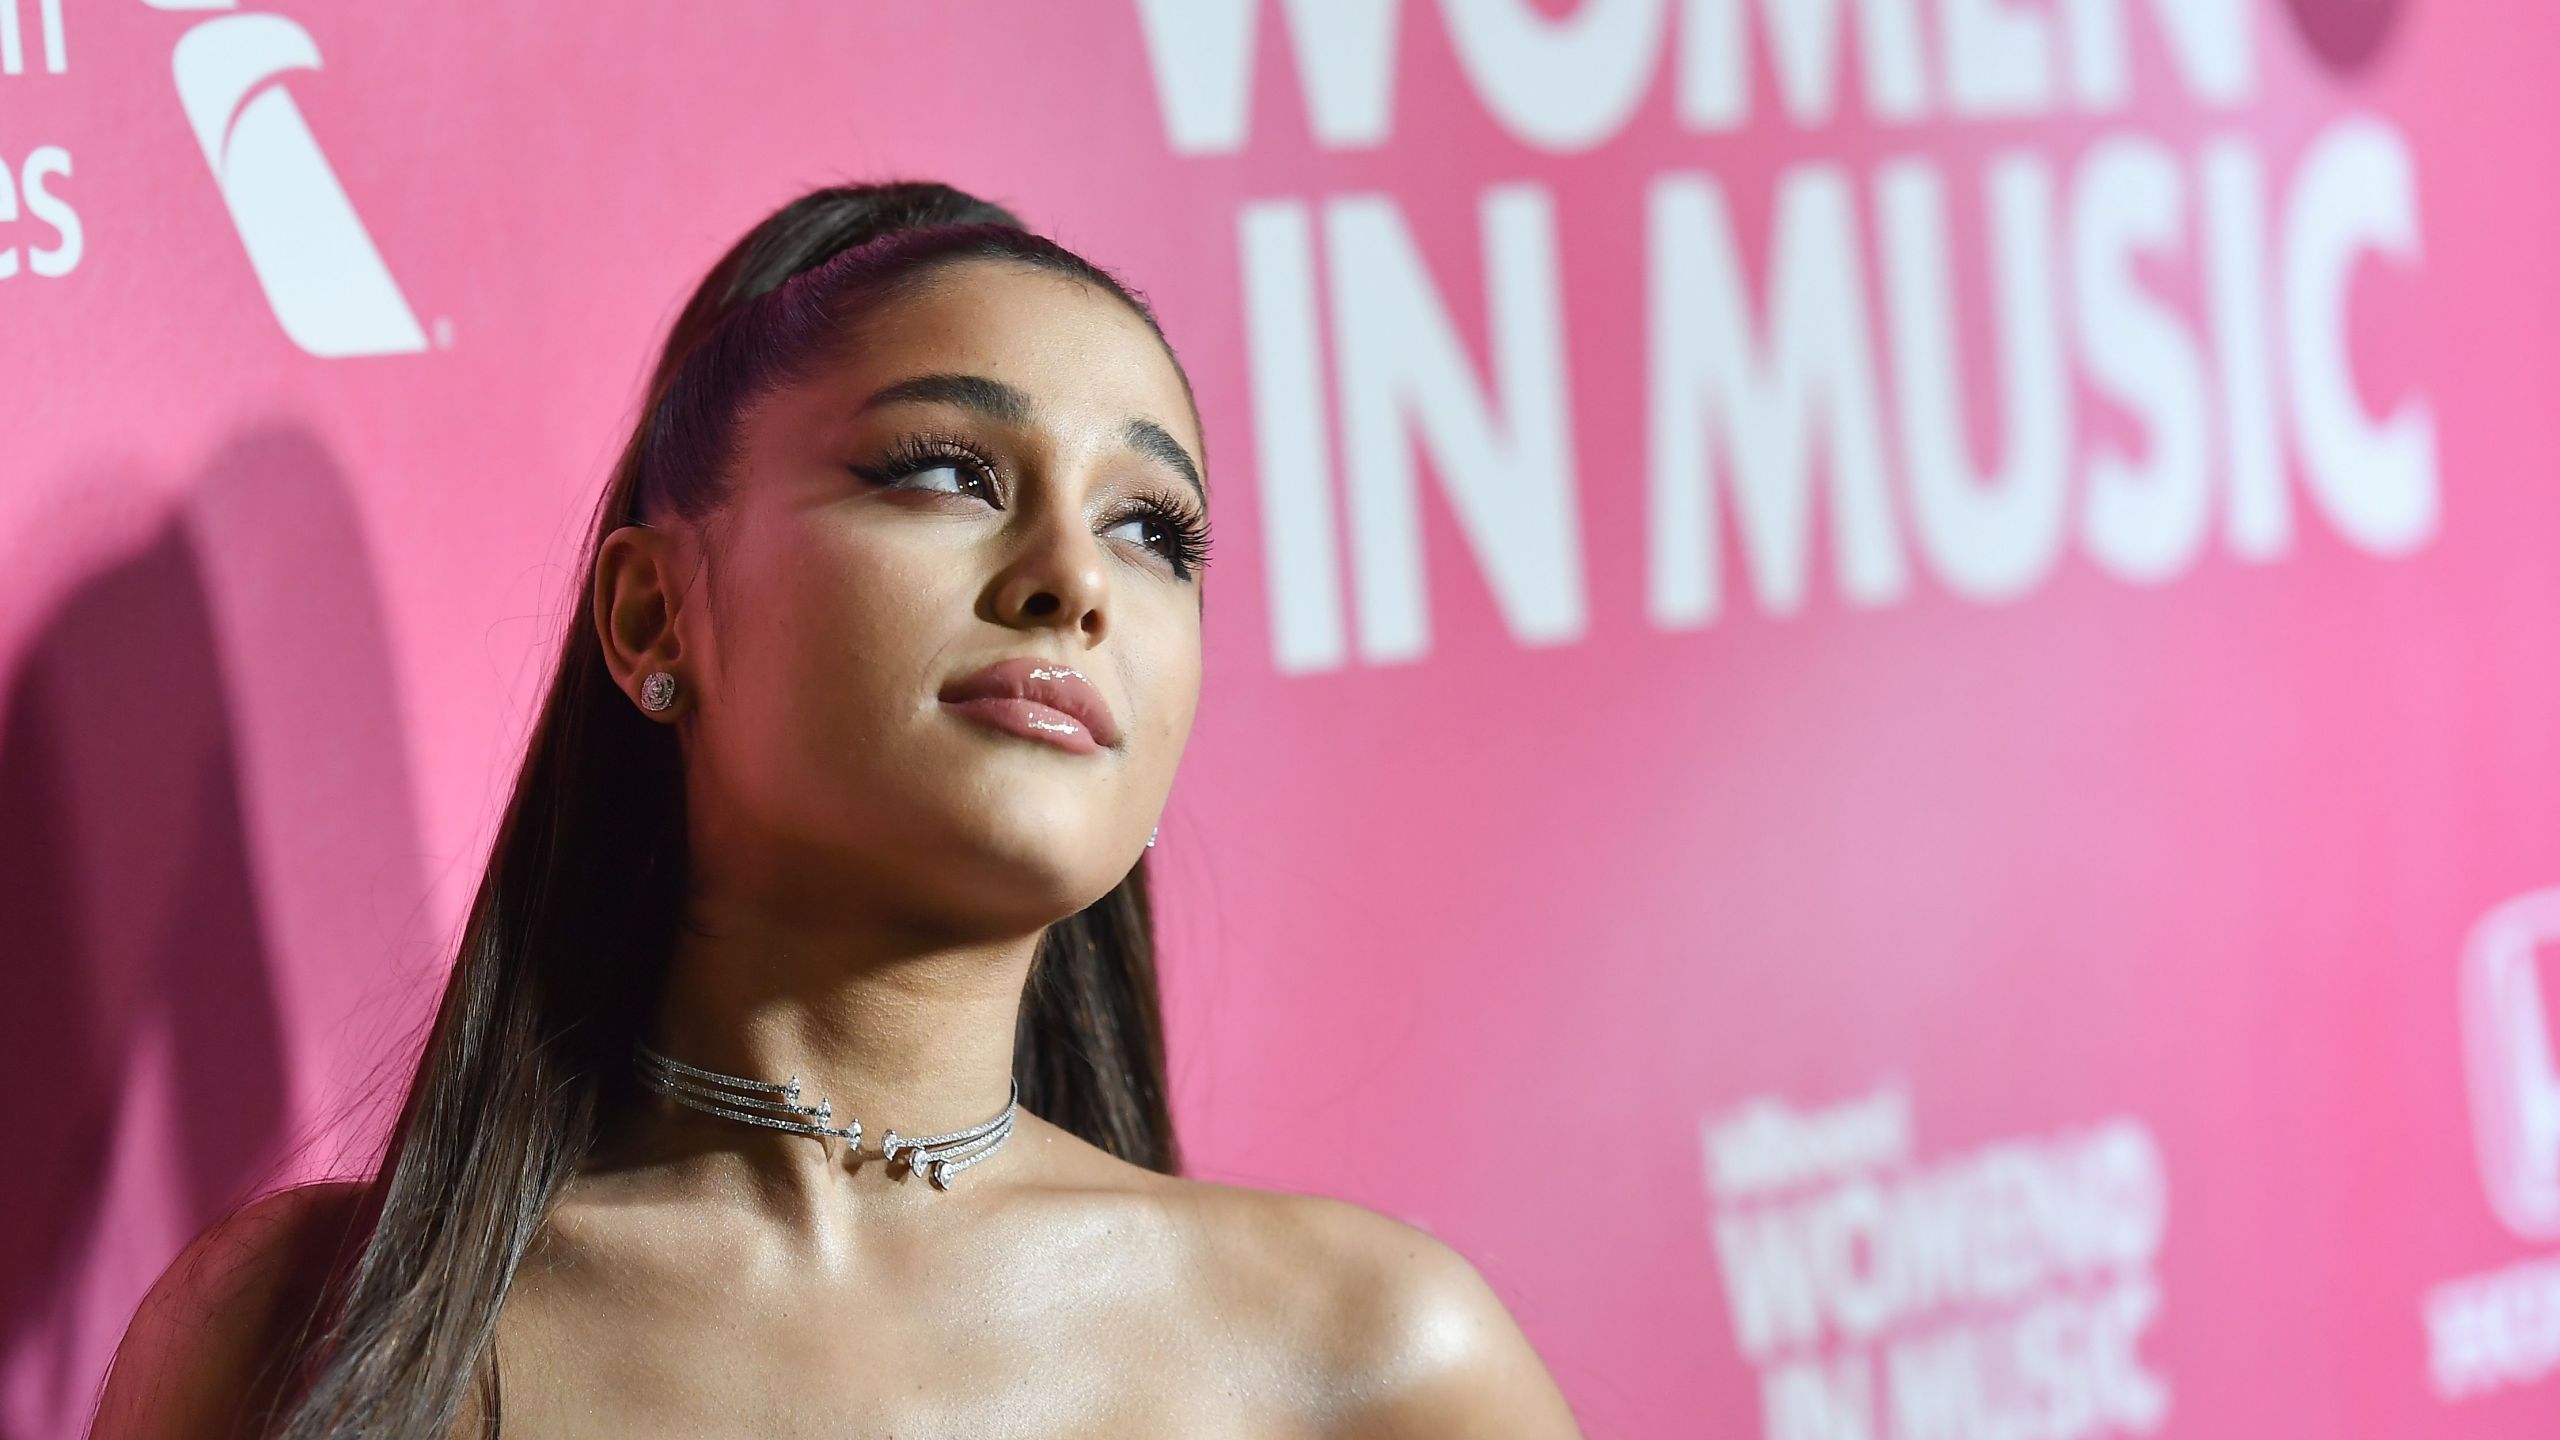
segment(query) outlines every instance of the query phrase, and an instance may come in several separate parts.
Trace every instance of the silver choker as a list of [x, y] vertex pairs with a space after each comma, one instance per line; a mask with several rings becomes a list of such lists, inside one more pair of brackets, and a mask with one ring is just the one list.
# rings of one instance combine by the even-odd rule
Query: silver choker
[[[830, 1101], [821, 1096], [815, 1105], [803, 1105], [798, 1076], [777, 1083], [715, 1072], [681, 1063], [641, 1043], [637, 1048], [637, 1070], [642, 1081], [687, 1108], [794, 1134], [841, 1139], [858, 1152], [863, 1131], [858, 1118], [837, 1127]], [[903, 1162], [909, 1173], [926, 1179], [937, 1189], [948, 1190], [950, 1177], [993, 1154], [1012, 1133], [1019, 1097], [1019, 1081], [1014, 1080], [1005, 1109], [988, 1120], [960, 1130], [927, 1136], [903, 1136], [888, 1130], [880, 1150], [884, 1161]]]

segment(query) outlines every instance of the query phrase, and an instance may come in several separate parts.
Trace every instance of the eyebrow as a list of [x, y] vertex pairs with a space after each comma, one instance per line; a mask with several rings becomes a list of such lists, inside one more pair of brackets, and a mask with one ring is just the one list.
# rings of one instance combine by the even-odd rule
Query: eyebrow
[[1205, 489], [1196, 463], [1184, 446], [1159, 424], [1147, 419], [1132, 419], [1123, 429], [1123, 440], [1130, 448], [1175, 470], [1201, 498], [1205, 499]]
[[1027, 420], [1033, 407], [1030, 397], [1018, 388], [991, 378], [966, 374], [940, 373], [917, 376], [889, 384], [872, 393], [859, 407], [861, 413], [899, 403], [941, 403], [971, 410], [998, 422], [1018, 425]]
[[[897, 404], [920, 403], [946, 404], [966, 409], [1003, 424], [1020, 425], [1028, 421], [1034, 407], [1030, 396], [1012, 385], [988, 377], [957, 373], [931, 373], [893, 382], [870, 394], [857, 409], [860, 413]], [[1204, 500], [1205, 490], [1197, 462], [1179, 440], [1157, 422], [1141, 418], [1128, 421], [1122, 429], [1122, 441], [1129, 448], [1176, 471]]]

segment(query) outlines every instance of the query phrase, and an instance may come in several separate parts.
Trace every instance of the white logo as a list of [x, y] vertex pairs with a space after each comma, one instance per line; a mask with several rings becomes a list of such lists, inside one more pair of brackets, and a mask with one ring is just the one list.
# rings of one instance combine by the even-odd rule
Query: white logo
[[1739, 1352], [1759, 1372], [1764, 1440], [1972, 1440], [2081, 1440], [2158, 1431], [2170, 1416], [2171, 1384], [2140, 1352], [2164, 1301], [2154, 1267], [2167, 1231], [2169, 1190], [2165, 1158], [2146, 1124], [2129, 1115], [1934, 1156], [1916, 1155], [1911, 1097], [1897, 1082], [1812, 1109], [1760, 1095], [1704, 1126], [1713, 1236]]
[[[2555, 1066], [2552, 1012], [2545, 1006], [2544, 954], [2560, 951], [2560, 887], [2519, 896], [2492, 909], [2473, 926], [2462, 952], [2460, 1006], [2479, 1168], [2489, 1206], [2506, 1227], [2529, 1242], [2560, 1238], [2560, 1066]], [[2434, 1389], [2450, 1401], [2541, 1383], [2560, 1370], [2560, 1254], [2545, 1254], [2433, 1285], [2421, 1301]]]
[[2461, 1002], [2478, 1160], [2489, 1203], [2501, 1221], [2522, 1239], [2560, 1239], [2560, 1065], [2555, 1065], [2551, 1010], [2546, 1003], [2541, 966], [2545, 954], [2560, 946], [2560, 889], [2547, 889], [2508, 901], [2481, 918], [2468, 937], [2462, 963]]
[[[323, 358], [414, 352], [427, 348], [425, 336], [288, 91], [269, 82], [287, 70], [321, 68], [320, 52], [309, 34], [290, 20], [264, 14], [234, 14], [199, 23], [179, 40], [172, 61], [178, 95], [268, 301], [284, 332], [304, 351]], [[153, 0], [161, 8], [214, 8], [230, 1]]]

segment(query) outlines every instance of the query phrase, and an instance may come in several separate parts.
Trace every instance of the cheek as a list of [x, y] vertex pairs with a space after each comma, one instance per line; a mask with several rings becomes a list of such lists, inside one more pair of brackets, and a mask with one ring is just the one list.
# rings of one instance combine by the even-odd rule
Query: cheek
[[1144, 697], [1154, 753], [1168, 772], [1186, 744], [1196, 714], [1201, 680], [1200, 632], [1196, 614], [1172, 613], [1150, 627], [1143, 646], [1131, 645], [1132, 651], [1148, 657], [1144, 664], [1133, 666], [1132, 683]]
[[723, 629], [738, 634], [735, 696], [763, 713], [741, 729], [790, 745], [795, 739], [836, 745], [876, 738], [915, 709], [931, 685], [934, 658], [968, 608], [964, 565], [880, 538], [812, 522], [781, 530], [748, 561], [753, 567], [737, 586], [740, 613]]

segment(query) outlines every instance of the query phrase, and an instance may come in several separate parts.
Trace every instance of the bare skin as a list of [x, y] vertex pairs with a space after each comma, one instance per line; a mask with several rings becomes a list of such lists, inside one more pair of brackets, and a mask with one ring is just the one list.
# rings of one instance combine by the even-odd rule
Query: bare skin
[[[1026, 1111], [1004, 1148], [939, 1192], [878, 1158], [882, 1133], [956, 1130], [1003, 1108], [1021, 994], [1041, 929], [1107, 893], [1137, 860], [1167, 796], [1199, 695], [1201, 590], [1170, 537], [1203, 455], [1196, 419], [1172, 359], [1125, 305], [1077, 281], [1000, 262], [965, 261], [876, 312], [840, 362], [758, 406], [744, 424], [733, 500], [706, 533], [667, 523], [616, 531], [598, 557], [599, 639], [627, 694], [656, 669], [676, 674], [686, 762], [694, 885], [655, 1035], [669, 1054], [726, 1072], [801, 1080], [865, 1126], [863, 1146], [773, 1133], [661, 1104], [622, 1120], [573, 1181], [501, 1310], [497, 1357], [508, 1440], [701, 1436], [1486, 1436], [1560, 1440], [1578, 1433], [1559, 1392], [1501, 1303], [1462, 1255], [1419, 1230], [1348, 1203], [1165, 1177], [1115, 1158]], [[327, 1246], [348, 1227], [351, 1188], [311, 1186], [251, 1207], [198, 1241], [153, 1290], [120, 1351], [94, 1434], [107, 1437], [218, 1436], [263, 1402], [261, 1363], [308, 1309]], [[1120, 741], [1085, 755], [979, 726], [938, 701], [948, 681], [1014, 655], [1075, 666], [1105, 695]]]

